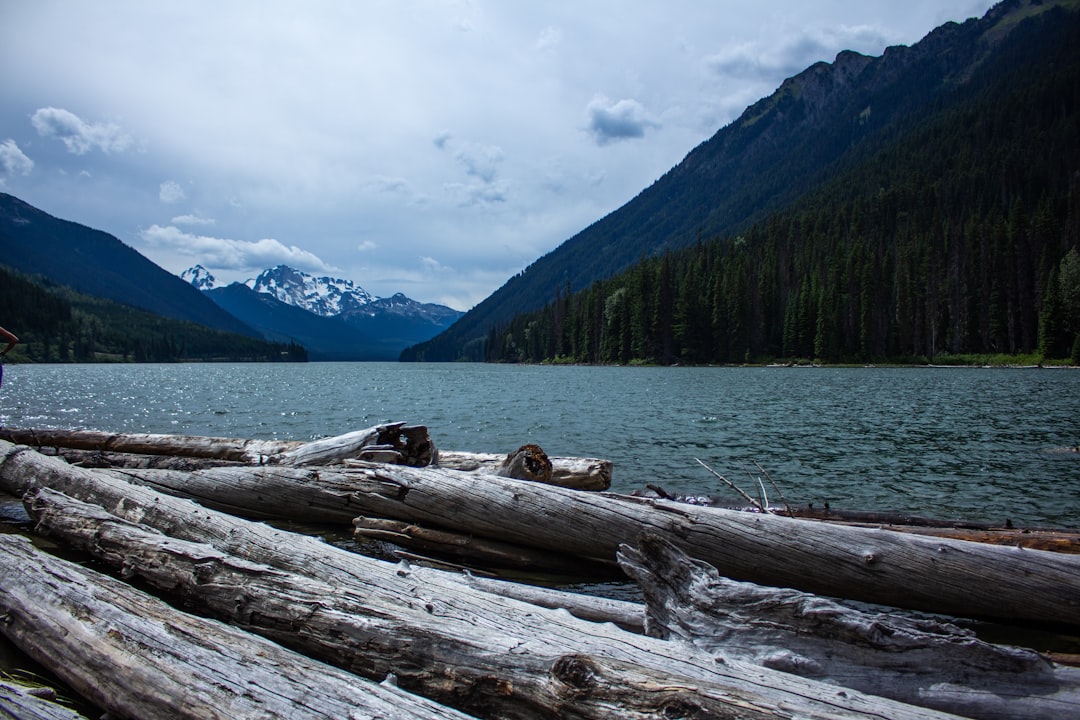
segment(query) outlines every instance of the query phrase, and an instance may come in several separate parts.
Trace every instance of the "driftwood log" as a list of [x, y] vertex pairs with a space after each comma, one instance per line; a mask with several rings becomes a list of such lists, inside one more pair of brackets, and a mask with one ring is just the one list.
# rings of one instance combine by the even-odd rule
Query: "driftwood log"
[[[191, 558], [212, 581], [181, 584], [207, 600], [220, 595], [221, 609], [248, 627], [266, 621], [265, 633], [283, 643], [315, 643], [312, 632], [322, 624], [334, 631], [335, 661], [376, 679], [392, 672], [404, 688], [470, 712], [501, 718], [569, 717], [584, 718], [738, 717], [745, 718], [925, 718], [945, 716], [849, 690], [838, 693], [835, 687], [736, 660], [723, 660], [689, 647], [628, 633], [608, 624], [587, 623], [559, 610], [549, 610], [473, 589], [443, 573], [403, 567], [360, 556], [316, 540], [214, 512], [182, 499], [169, 497], [98, 472], [75, 468], [27, 449], [0, 446], [0, 486], [19, 495], [44, 486], [89, 499], [120, 516], [151, 526], [175, 539], [210, 544], [218, 556], [197, 553]], [[168, 538], [157, 553], [122, 552], [125, 571], [153, 578], [174, 561]], [[247, 583], [279, 581], [300, 594], [309, 584], [325, 590], [307, 598], [287, 592], [249, 593]], [[333, 609], [336, 601], [348, 602], [349, 612], [341, 615]], [[253, 563], [269, 566], [274, 571], [250, 572]], [[101, 547], [107, 533], [101, 531], [90, 544]], [[344, 642], [351, 651], [339, 652]]]
[[426, 528], [404, 521], [360, 516], [353, 520], [355, 536], [360, 539], [380, 540], [400, 546], [414, 553], [433, 556], [442, 562], [451, 561], [463, 567], [480, 568], [488, 570], [518, 570], [547, 575], [599, 579], [613, 579], [621, 574], [608, 564], [587, 561], [575, 556], [482, 538], [451, 531]]
[[438, 454], [424, 426], [409, 427], [399, 422], [379, 425], [345, 434], [304, 443], [299, 442], [140, 433], [111, 433], [88, 430], [64, 430], [0, 428], [0, 439], [33, 447], [67, 448], [90, 451], [209, 459], [250, 464], [279, 464], [297, 466], [326, 465], [353, 458], [425, 466], [432, 463]]
[[940, 619], [870, 611], [794, 590], [770, 588], [723, 578], [712, 566], [691, 558], [670, 543], [655, 536], [644, 536], [637, 547], [623, 546], [619, 553], [620, 564], [644, 589], [647, 607], [647, 632], [653, 636], [689, 642], [708, 651], [734, 655], [769, 667], [917, 705], [984, 720], [1051, 720], [1080, 716], [1080, 669], [1058, 666], [1031, 650], [992, 644], [977, 639], [973, 633]]
[[0, 534], [0, 571], [6, 579], [0, 588], [1, 631], [18, 647], [58, 675], [76, 691], [106, 711], [125, 718], [315, 719], [334, 718], [466, 718], [460, 713], [394, 688], [368, 681], [224, 624], [183, 613], [119, 581], [35, 549], [27, 538]]
[[[111, 433], [88, 430], [28, 429], [0, 427], [0, 440], [42, 449], [50, 448], [73, 463], [89, 467], [163, 468], [187, 471], [230, 463], [249, 465], [282, 464], [290, 465], [345, 463], [361, 460], [420, 466], [434, 464], [453, 469], [498, 473], [503, 466], [517, 468], [523, 464], [514, 460], [524, 448], [507, 455], [437, 450], [423, 426], [408, 427], [403, 423], [391, 423], [355, 432], [309, 442], [264, 440], [140, 433]], [[612, 478], [612, 462], [590, 458], [550, 457], [551, 471], [543, 482], [584, 490], [608, 490]], [[539, 479], [509, 472], [508, 476], [524, 479]]]
[[895, 606], [961, 616], [1080, 625], [1080, 556], [911, 535], [887, 530], [848, 526], [601, 493], [588, 493], [494, 476], [441, 469], [369, 464], [347, 470], [274, 468], [220, 468], [188, 473], [149, 470], [123, 471], [127, 477], [231, 511], [272, 515], [320, 514], [326, 521], [341, 522], [348, 514], [390, 518], [614, 564], [619, 544], [634, 544], [641, 532], [648, 531], [665, 538], [734, 579]]
[[57, 702], [55, 690], [46, 687], [25, 685], [8, 678], [0, 678], [0, 717], [6, 717], [18, 720], [86, 720], [84, 715]]

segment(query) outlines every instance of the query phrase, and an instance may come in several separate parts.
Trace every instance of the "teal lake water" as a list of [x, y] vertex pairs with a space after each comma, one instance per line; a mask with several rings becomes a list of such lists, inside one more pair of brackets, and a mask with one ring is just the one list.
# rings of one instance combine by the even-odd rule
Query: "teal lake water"
[[939, 517], [1080, 527], [1080, 454], [1066, 450], [1080, 443], [1080, 372], [1070, 370], [949, 368], [641, 368], [371, 363], [313, 363], [305, 364], [61, 365], [6, 365], [0, 395], [0, 424], [16, 427], [85, 428], [117, 432], [150, 432], [303, 440], [346, 432], [391, 420], [427, 425], [437, 446], [447, 449], [505, 453], [527, 442], [539, 443], [549, 454], [605, 457], [616, 463], [613, 490], [626, 493], [652, 483], [678, 493], [720, 496], [738, 505], [739, 498], [697, 463], [697, 458], [748, 490], [753, 487], [746, 470], [760, 463], [792, 504], [829, 502], [833, 508], [904, 511]]

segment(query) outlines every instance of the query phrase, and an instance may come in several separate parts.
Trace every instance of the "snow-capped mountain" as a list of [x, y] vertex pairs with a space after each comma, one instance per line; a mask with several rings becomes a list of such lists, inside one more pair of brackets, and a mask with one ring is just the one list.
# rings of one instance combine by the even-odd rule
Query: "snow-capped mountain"
[[181, 279], [191, 284], [197, 289], [205, 291], [215, 287], [215, 279], [213, 275], [202, 266], [198, 264], [186, 270], [180, 275]]
[[306, 346], [312, 360], [396, 359], [404, 348], [435, 336], [455, 322], [463, 313], [443, 305], [417, 302], [399, 292], [388, 298], [376, 297], [351, 281], [327, 277], [316, 277], [282, 264], [244, 282], [218, 287], [212, 275], [199, 264], [181, 273], [181, 277], [199, 289], [221, 307], [269, 338], [279, 341], [298, 341]]
[[349, 280], [326, 277], [316, 277], [285, 265], [279, 265], [244, 283], [256, 292], [270, 295], [287, 304], [302, 308], [322, 317], [332, 317], [355, 310], [367, 305], [377, 298]]

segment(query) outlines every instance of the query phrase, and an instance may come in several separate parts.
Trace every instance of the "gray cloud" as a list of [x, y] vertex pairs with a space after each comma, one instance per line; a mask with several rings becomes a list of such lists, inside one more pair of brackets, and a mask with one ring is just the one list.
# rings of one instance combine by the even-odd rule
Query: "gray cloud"
[[14, 140], [8, 139], [0, 143], [0, 184], [4, 183], [4, 176], [11, 175], [28, 175], [34, 167], [34, 163], [29, 157], [25, 155]]
[[38, 109], [30, 120], [40, 136], [60, 139], [72, 154], [82, 155], [96, 148], [106, 153], [125, 151], [131, 144], [131, 138], [118, 126], [112, 123], [87, 123], [73, 113], [63, 109], [48, 107]]
[[617, 141], [643, 137], [647, 129], [660, 127], [659, 122], [652, 118], [641, 103], [633, 99], [624, 99], [614, 102], [602, 96], [592, 100], [586, 108], [587, 122], [587, 131], [591, 134], [598, 145], [604, 145]]

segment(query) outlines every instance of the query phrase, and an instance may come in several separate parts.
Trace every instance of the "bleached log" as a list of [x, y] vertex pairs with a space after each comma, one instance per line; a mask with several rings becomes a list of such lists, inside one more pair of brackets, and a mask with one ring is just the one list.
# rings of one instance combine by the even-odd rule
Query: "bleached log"
[[430, 465], [438, 455], [425, 426], [407, 426], [401, 422], [380, 425], [332, 437], [312, 441], [269, 458], [269, 463], [296, 466], [315, 466], [328, 465], [349, 459], [372, 460], [378, 462], [387, 462], [392, 459], [397, 464], [421, 467]]
[[490, 593], [516, 599], [541, 607], [566, 610], [576, 617], [598, 623], [612, 623], [631, 632], [640, 634], [645, 632], [645, 607], [643, 603], [596, 596], [512, 582], [506, 580], [483, 577], [465, 573], [461, 579], [471, 587]]
[[60, 704], [56, 701], [55, 692], [50, 688], [30, 687], [3, 676], [0, 680], [0, 716], [20, 720], [86, 720], [85, 716], [75, 710]]
[[[839, 695], [833, 687], [735, 660], [717, 662], [714, 656], [668, 642], [627, 633], [612, 625], [582, 621], [561, 610], [550, 610], [472, 589], [442, 573], [398, 566], [361, 556], [313, 539], [230, 517], [123, 481], [109, 474], [72, 467], [24, 448], [0, 445], [0, 487], [20, 495], [34, 487], [49, 487], [91, 500], [120, 516], [156, 527], [176, 538], [209, 543], [218, 551], [328, 585], [336, 596], [376, 609], [364, 617], [376, 629], [369, 640], [390, 645], [396, 659], [392, 666], [361, 650], [337, 658], [338, 662], [364, 666], [377, 676], [393, 671], [402, 687], [471, 711], [481, 707], [485, 715], [501, 717], [657, 718], [674, 716], [769, 718], [935, 718], [944, 716], [852, 691]], [[319, 602], [270, 629], [278, 640], [303, 642], [308, 635], [292, 629], [307, 618], [320, 619], [326, 600], [321, 595]], [[263, 598], [234, 590], [230, 597], [240, 612]], [[395, 618], [427, 618], [427, 624], [395, 623]], [[244, 622], [258, 621], [258, 613], [249, 613]], [[208, 570], [218, 574], [222, 564], [214, 562]], [[356, 631], [362, 636], [366, 627], [361, 621]], [[503, 675], [509, 662], [514, 671]], [[543, 699], [549, 711], [536, 704]]]
[[88, 700], [121, 718], [188, 718], [234, 720], [245, 718], [319, 719], [330, 718], [439, 718], [464, 720], [465, 715], [397, 689], [377, 684], [288, 650], [266, 640], [215, 621], [183, 613], [119, 581], [35, 549], [27, 538], [0, 534], [0, 611], [4, 619], [0, 631], [24, 652], [48, 668]]
[[[406, 428], [404, 423], [392, 423], [306, 443], [297, 441], [265, 440], [141, 433], [111, 433], [91, 430], [27, 429], [0, 427], [0, 440], [37, 448], [56, 448], [61, 454], [78, 462], [88, 461], [88, 467], [101, 465], [91, 457], [62, 451], [66, 449], [99, 454], [113, 467], [167, 467], [171, 461], [151, 462], [138, 455], [229, 461], [246, 464], [264, 464], [275, 460], [284, 464], [325, 464], [331, 461], [347, 463], [354, 459], [421, 466], [436, 463], [445, 467], [470, 471], [487, 470], [494, 473], [508, 456], [502, 455], [438, 450], [420, 426]], [[551, 457], [552, 471], [549, 483], [586, 490], [608, 490], [612, 477], [612, 462], [591, 458]], [[401, 428], [405, 439], [393, 439], [394, 428]], [[197, 462], [174, 469], [193, 469]]]
[[[612, 481], [613, 466], [611, 461], [593, 458], [559, 457], [549, 457], [552, 464], [552, 472], [549, 484], [591, 491], [604, 491], [609, 489]], [[498, 474], [498, 469], [506, 459], [506, 455], [440, 450], [438, 461], [440, 467], [468, 472], [482, 472]]]
[[649, 635], [688, 642], [703, 649], [861, 691], [969, 717], [991, 720], [1050, 720], [1080, 716], [1080, 669], [1054, 665], [1035, 651], [983, 642], [972, 633], [944, 620], [861, 609], [796, 590], [771, 588], [727, 579], [708, 564], [692, 558], [667, 541], [655, 536], [644, 536], [636, 548], [625, 545], [619, 551], [620, 565], [643, 587], [647, 608], [646, 628]]
[[457, 532], [427, 528], [409, 522], [361, 516], [353, 519], [355, 536], [362, 539], [379, 540], [397, 545], [415, 553], [435, 555], [439, 560], [455, 562], [467, 567], [491, 570], [521, 570], [552, 575], [598, 578], [613, 578], [620, 575], [609, 566], [599, 563], [584, 561], [577, 557], [473, 536]]
[[0, 428], [0, 439], [13, 443], [39, 448], [48, 447], [155, 455], [207, 458], [257, 464], [263, 462], [268, 458], [299, 446], [296, 442], [142, 433], [112, 433], [89, 430], [35, 429], [5, 428]]
[[349, 513], [396, 519], [613, 564], [619, 544], [634, 544], [641, 532], [648, 531], [665, 538], [734, 579], [895, 606], [955, 615], [1080, 625], [1080, 556], [910, 535], [888, 530], [854, 527], [602, 493], [587, 493], [507, 478], [448, 470], [372, 464], [343, 471], [275, 468], [273, 473], [252, 473], [243, 468], [220, 468], [190, 473], [163, 471], [125, 471], [164, 490], [223, 506], [272, 513], [288, 507], [298, 514], [315, 508], [336, 522]]

